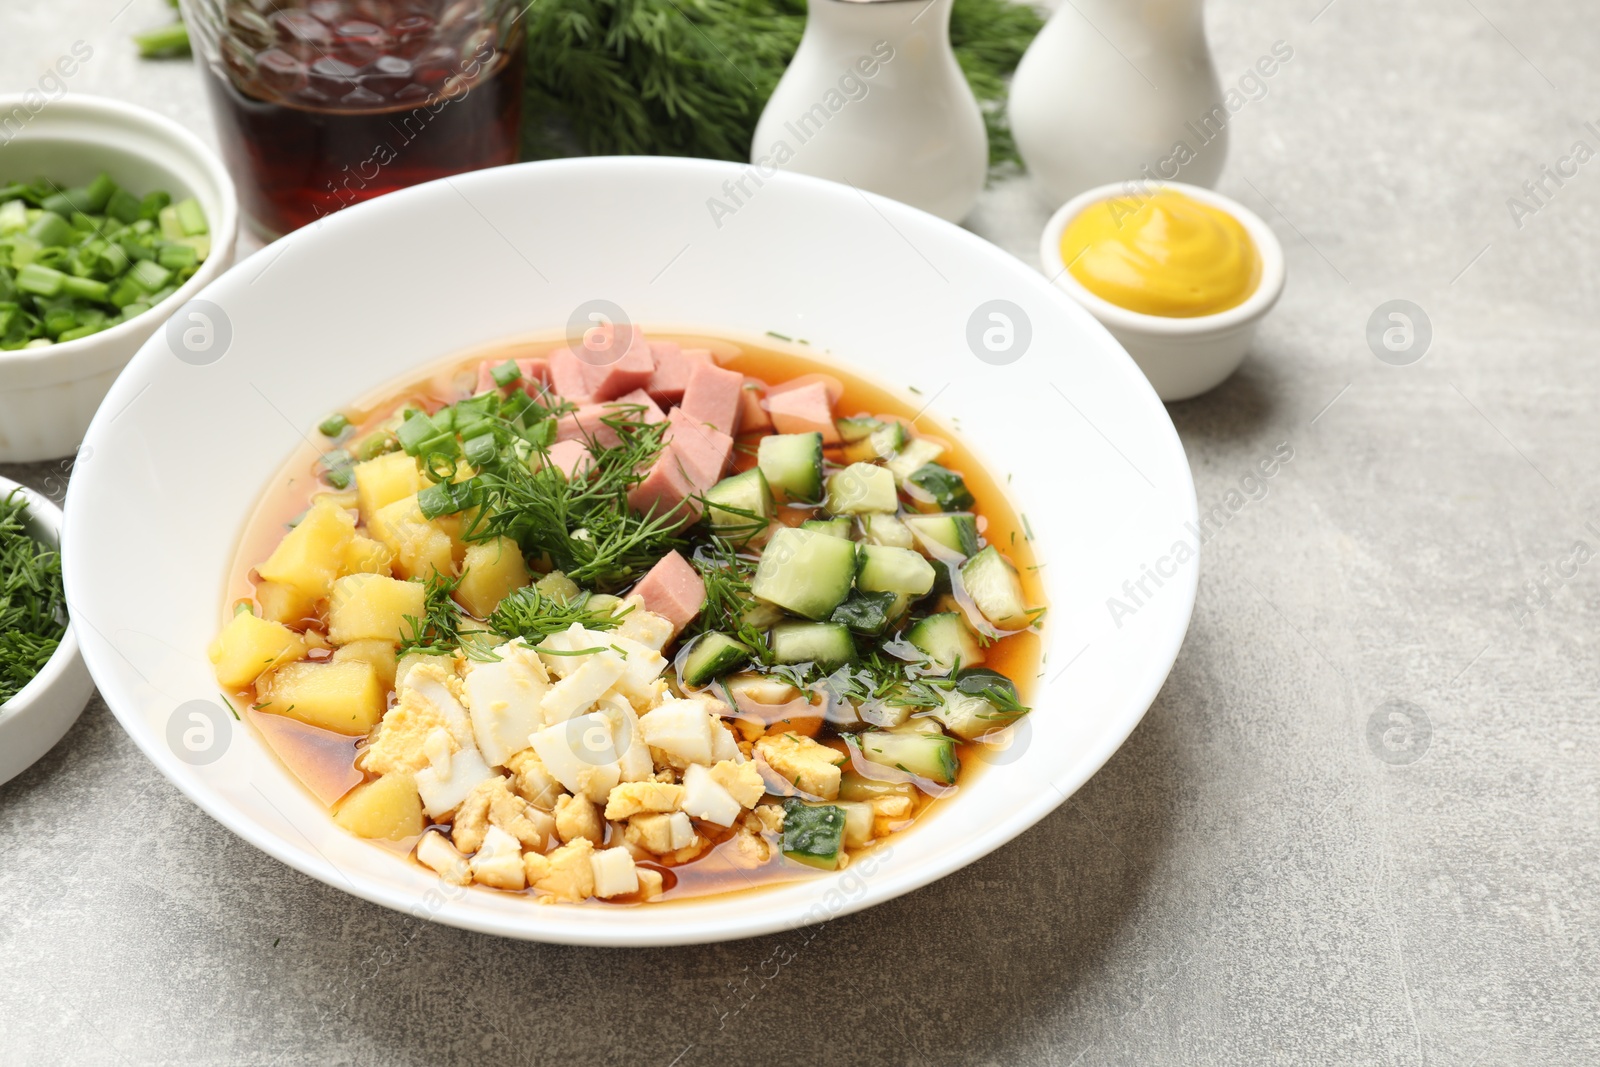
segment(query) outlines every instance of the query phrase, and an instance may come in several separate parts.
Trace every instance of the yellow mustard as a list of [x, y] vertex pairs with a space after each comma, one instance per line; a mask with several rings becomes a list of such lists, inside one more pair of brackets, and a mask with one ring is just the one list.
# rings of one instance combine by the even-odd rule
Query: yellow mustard
[[1174, 190], [1162, 189], [1148, 196], [1115, 197], [1089, 206], [1067, 225], [1060, 240], [1063, 259], [1075, 279], [1094, 295], [1130, 311], [1164, 317], [1192, 317], [1218, 313], [1243, 303], [1258, 286], [1262, 271], [1260, 256], [1245, 227], [1234, 216]]

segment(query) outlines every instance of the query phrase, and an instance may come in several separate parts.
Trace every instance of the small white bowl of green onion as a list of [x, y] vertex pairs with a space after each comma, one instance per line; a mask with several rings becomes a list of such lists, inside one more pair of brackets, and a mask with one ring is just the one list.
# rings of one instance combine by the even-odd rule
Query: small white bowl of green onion
[[59, 543], [62, 512], [45, 497], [0, 477], [0, 784], [18, 775], [52, 748], [79, 717], [94, 688], [70, 625], [62, 582]]
[[231, 263], [238, 223], [235, 189], [221, 161], [191, 133], [160, 115], [113, 100], [77, 95], [43, 103], [20, 96], [0, 96], [0, 462], [25, 462], [73, 453], [102, 398], [126, 362], [167, 319]]

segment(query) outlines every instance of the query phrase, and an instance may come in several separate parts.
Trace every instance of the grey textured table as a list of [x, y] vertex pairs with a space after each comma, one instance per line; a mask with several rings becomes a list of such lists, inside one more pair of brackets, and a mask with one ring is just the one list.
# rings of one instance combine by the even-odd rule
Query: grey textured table
[[[1575, 0], [1529, 8], [1504, 0], [1429, 0], [1396, 8], [1370, 0], [1220, 0], [1207, 16], [1225, 82], [1282, 38], [1296, 54], [1234, 122], [1234, 151], [1221, 184], [1273, 224], [1291, 261], [1288, 291], [1240, 373], [1210, 396], [1171, 407], [1207, 511], [1283, 441], [1295, 457], [1206, 544], [1194, 625], [1165, 689], [1124, 748], [1068, 804], [1010, 846], [925, 890], [805, 934], [670, 951], [595, 951], [514, 943], [422, 923], [313, 883], [234, 838], [183, 798], [137, 753], [98, 698], [55, 751], [0, 793], [0, 1063], [562, 1063], [1183, 1064], [1555, 1064], [1600, 1062], [1595, 1000], [1600, 983], [1600, 746], [1597, 576], [1600, 431], [1594, 286], [1600, 273], [1600, 163], [1589, 163], [1517, 226], [1506, 202], [1590, 131], [1600, 80], [1594, 14]], [[159, 0], [8, 0], [0, 9], [0, 89], [24, 89], [78, 38], [95, 48], [70, 89], [133, 99], [211, 136], [197, 81], [185, 64], [137, 64], [125, 35], [164, 18]], [[1432, 348], [1410, 367], [1379, 363], [1364, 340], [1369, 315], [1396, 297], [1419, 303], [1432, 323]], [[1045, 212], [1015, 182], [990, 191], [970, 226], [1029, 261]], [[58, 472], [44, 464], [3, 472], [43, 486]]]

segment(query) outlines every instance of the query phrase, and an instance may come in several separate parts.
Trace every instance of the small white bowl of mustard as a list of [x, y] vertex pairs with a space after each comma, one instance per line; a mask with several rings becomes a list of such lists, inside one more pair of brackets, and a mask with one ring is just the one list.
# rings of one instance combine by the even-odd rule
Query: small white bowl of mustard
[[1040, 256], [1045, 274], [1095, 316], [1129, 352], [1164, 402], [1191, 398], [1214, 388], [1235, 371], [1251, 347], [1258, 325], [1282, 293], [1286, 275], [1282, 247], [1266, 222], [1241, 204], [1211, 190], [1178, 182], [1129, 181], [1092, 188], [1063, 205], [1050, 219], [1041, 235]]

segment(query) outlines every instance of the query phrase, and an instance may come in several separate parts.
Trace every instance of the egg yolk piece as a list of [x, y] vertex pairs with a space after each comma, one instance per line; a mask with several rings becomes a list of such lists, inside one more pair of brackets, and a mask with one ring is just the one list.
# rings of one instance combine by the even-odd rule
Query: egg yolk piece
[[1162, 189], [1149, 196], [1114, 197], [1091, 205], [1069, 222], [1062, 235], [1061, 252], [1071, 274], [1088, 291], [1114, 305], [1143, 314], [1167, 317], [1194, 317], [1218, 313], [1242, 304], [1256, 289], [1263, 273], [1259, 252], [1244, 226], [1232, 215], [1174, 190]]

